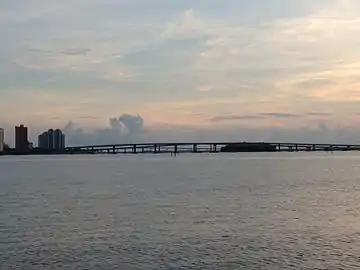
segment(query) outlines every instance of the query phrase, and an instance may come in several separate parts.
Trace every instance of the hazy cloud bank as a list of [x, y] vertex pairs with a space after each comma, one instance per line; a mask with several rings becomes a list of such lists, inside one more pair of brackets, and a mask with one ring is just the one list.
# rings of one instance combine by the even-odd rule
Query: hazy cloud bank
[[332, 117], [333, 115], [332, 113], [322, 112], [311, 112], [304, 114], [296, 114], [284, 112], [265, 112], [267, 113], [262, 113], [251, 115], [238, 115], [226, 114], [218, 115], [214, 117], [211, 118], [210, 121], [215, 122], [229, 121], [244, 120], [256, 120], [277, 119], [290, 119], [295, 118], [322, 117], [320, 118]]
[[[145, 121], [143, 117], [139, 115], [124, 114], [119, 117], [115, 117], [109, 118], [108, 127], [89, 131], [82, 128], [71, 121], [63, 129], [67, 137], [67, 143], [69, 146], [74, 145], [136, 143], [141, 142], [169, 142], [180, 141], [184, 142], [197, 141], [227, 141], [231, 142], [246, 141], [298, 142], [319, 143], [339, 143], [360, 144], [360, 130], [344, 126], [342, 127], [329, 126], [324, 122], [320, 122], [314, 126], [296, 128], [276, 127], [266, 127], [252, 128], [248, 126], [233, 126], [225, 128], [213, 126], [203, 127], [167, 125], [157, 126], [145, 126]], [[252, 121], [261, 121], [261, 119], [254, 116]], [[318, 113], [322, 116], [327, 116], [327, 113]], [[247, 120], [251, 116], [242, 116]], [[236, 118], [241, 121], [241, 115]], [[308, 115], [315, 114], [310, 112]]]
[[[85, 128], [73, 121], [69, 121], [63, 130], [66, 135], [67, 146], [83, 145], [112, 144], [147, 142], [165, 142], [222, 141], [236, 142], [243, 141], [261, 141], [284, 142], [330, 143], [337, 143], [360, 144], [360, 129], [345, 125], [333, 125], [326, 121], [330, 113], [318, 113], [312, 112], [307, 115], [319, 115], [321, 117], [317, 124], [292, 128], [285, 126], [260, 126], [256, 128], [243, 122], [243, 119], [249, 119], [253, 122], [260, 122], [265, 120], [256, 114], [243, 116], [225, 115], [221, 116], [217, 121], [224, 121], [228, 120], [233, 121], [238, 120], [238, 122], [232, 122], [231, 126], [214, 125], [202, 126], [193, 126], [169, 124], [153, 125], [146, 125], [144, 118], [140, 115], [123, 114], [118, 117], [113, 117], [109, 118], [107, 127], [90, 129]], [[6, 136], [6, 142], [13, 146], [14, 128], [11, 124], [0, 123], [1, 126], [5, 128]], [[46, 128], [42, 127], [32, 127], [30, 124], [30, 140], [36, 144], [38, 135]]]

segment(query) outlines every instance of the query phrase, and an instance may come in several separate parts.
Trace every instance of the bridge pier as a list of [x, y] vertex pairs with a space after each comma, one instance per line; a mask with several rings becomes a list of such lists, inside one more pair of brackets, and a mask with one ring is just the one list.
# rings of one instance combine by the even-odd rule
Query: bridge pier
[[213, 144], [213, 150], [212, 148], [213, 152], [217, 152], [217, 144]]
[[198, 145], [197, 144], [193, 144], [193, 153], [197, 153], [198, 151]]
[[154, 146], [154, 154], [158, 153], [157, 152], [157, 144], [154, 144], [153, 148]]
[[137, 152], [137, 148], [135, 144], [133, 146], [133, 153], [136, 154]]

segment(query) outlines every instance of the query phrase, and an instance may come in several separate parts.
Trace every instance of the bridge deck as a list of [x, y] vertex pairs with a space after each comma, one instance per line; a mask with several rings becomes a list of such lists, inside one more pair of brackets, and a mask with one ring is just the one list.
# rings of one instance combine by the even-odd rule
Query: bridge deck
[[[241, 145], [245, 146], [254, 145], [264, 145], [271, 146], [272, 149], [279, 152], [286, 151], [298, 151], [296, 152], [305, 151], [360, 151], [360, 145], [350, 144], [327, 144], [323, 143], [319, 144], [307, 143], [289, 143], [267, 142], [167, 142], [165, 143], [147, 143], [125, 144], [92, 145], [69, 147], [65, 149], [65, 153], [85, 153], [98, 154], [102, 153], [125, 154], [130, 153], [134, 154], [147, 153], [180, 153], [184, 152], [199, 153], [212, 153], [221, 152], [223, 147], [230, 145]], [[269, 152], [264, 150], [265, 151], [233, 151], [236, 152]]]

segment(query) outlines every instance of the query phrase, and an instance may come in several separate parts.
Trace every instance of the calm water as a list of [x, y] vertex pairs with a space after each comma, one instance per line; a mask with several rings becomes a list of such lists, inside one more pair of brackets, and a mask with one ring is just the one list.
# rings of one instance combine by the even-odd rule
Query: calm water
[[332, 156], [327, 154], [296, 154], [282, 153], [273, 155], [258, 154], [217, 156], [195, 155], [173, 157], [165, 156], [121, 156], [0, 158], [0, 269], [338, 269], [360, 269], [360, 157], [353, 154], [337, 153]]

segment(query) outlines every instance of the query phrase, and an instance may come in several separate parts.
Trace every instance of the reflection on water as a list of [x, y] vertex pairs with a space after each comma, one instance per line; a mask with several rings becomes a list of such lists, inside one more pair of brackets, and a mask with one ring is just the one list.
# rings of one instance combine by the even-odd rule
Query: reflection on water
[[272, 269], [356, 269], [360, 267], [359, 255], [360, 217], [360, 157], [355, 154], [341, 153], [333, 155], [310, 153], [279, 153], [275, 154], [224, 155], [134, 156], [52, 157], [0, 158], [0, 263], [1, 269]]

